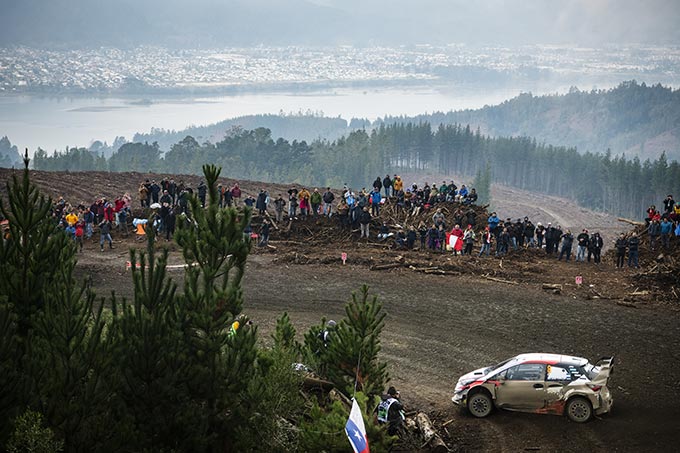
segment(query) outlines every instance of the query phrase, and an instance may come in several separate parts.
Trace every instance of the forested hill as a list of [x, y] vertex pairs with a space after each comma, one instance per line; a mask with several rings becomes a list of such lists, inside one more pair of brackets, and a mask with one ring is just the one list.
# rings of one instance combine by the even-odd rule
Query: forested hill
[[534, 96], [528, 93], [522, 94], [499, 105], [473, 110], [442, 112], [412, 117], [385, 117], [371, 123], [367, 120], [352, 119], [349, 123], [341, 118], [330, 118], [307, 112], [294, 115], [251, 115], [227, 120], [211, 125], [190, 128], [180, 131], [153, 130], [149, 133], [135, 135], [134, 142], [158, 142], [161, 150], [166, 151], [189, 134], [201, 143], [208, 141], [214, 143], [222, 139], [231, 128], [255, 129], [261, 126], [269, 129], [274, 137], [311, 141], [318, 138], [334, 140], [355, 130], [377, 128], [381, 124], [426, 122], [435, 127], [439, 125], [469, 124], [473, 131], [479, 128], [483, 134], [496, 137], [523, 136], [533, 137], [540, 143], [557, 146], [575, 147], [580, 152], [605, 153], [609, 148], [613, 155], [637, 156], [642, 160], [656, 160], [664, 150], [668, 159], [680, 161], [680, 91], [659, 85], [649, 86], [631, 81], [609, 90], [581, 91], [575, 88], [565, 95]]
[[482, 133], [493, 136], [529, 136], [548, 144], [575, 147], [581, 152], [604, 152], [609, 148], [613, 154], [625, 154], [630, 157], [637, 156], [642, 160], [649, 158], [655, 160], [664, 150], [669, 159], [680, 160], [680, 90], [658, 85], [649, 86], [631, 81], [622, 83], [617, 88], [606, 90], [580, 91], [573, 87], [568, 94], [539, 96], [526, 93], [495, 106], [488, 106], [478, 110], [468, 110], [409, 117], [387, 117], [382, 120], [386, 123], [427, 121], [432, 124], [469, 124], [475, 130], [478, 126]]

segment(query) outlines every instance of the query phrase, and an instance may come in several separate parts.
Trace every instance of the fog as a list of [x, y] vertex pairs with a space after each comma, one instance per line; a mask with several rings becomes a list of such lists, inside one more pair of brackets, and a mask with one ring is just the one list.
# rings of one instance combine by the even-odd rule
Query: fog
[[0, 46], [25, 45], [65, 48], [69, 47], [159, 45], [171, 47], [185, 47], [273, 45], [398, 45], [464, 43], [472, 45], [495, 44], [519, 45], [540, 43], [571, 44], [590, 46], [601, 46], [612, 43], [680, 44], [680, 2], [672, 0], [491, 0], [476, 2], [465, 0], [273, 0], [115, 0], [0, 0], [0, 10], [3, 16], [0, 28]]

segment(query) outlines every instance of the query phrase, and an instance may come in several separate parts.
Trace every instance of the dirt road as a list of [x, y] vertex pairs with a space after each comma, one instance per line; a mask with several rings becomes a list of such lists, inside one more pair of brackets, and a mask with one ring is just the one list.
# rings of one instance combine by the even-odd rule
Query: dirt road
[[[669, 451], [674, 448], [680, 413], [680, 325], [677, 312], [658, 306], [634, 309], [608, 301], [549, 295], [528, 285], [508, 285], [467, 276], [425, 275], [402, 269], [376, 273], [361, 265], [322, 264], [302, 265], [274, 263], [277, 254], [254, 254], [249, 259], [245, 276], [245, 311], [259, 326], [261, 340], [267, 342], [277, 319], [284, 311], [288, 312], [300, 335], [324, 316], [339, 319], [344, 315], [343, 307], [352, 292], [365, 282], [379, 296], [388, 315], [384, 332], [382, 355], [388, 361], [393, 384], [400, 389], [406, 404], [429, 411], [440, 421], [455, 419], [448, 427], [456, 451], [627, 451]], [[584, 425], [577, 425], [562, 417], [500, 412], [484, 420], [473, 419], [452, 406], [450, 399], [455, 379], [465, 372], [523, 352], [555, 352], [587, 357], [593, 360], [608, 354], [616, 355], [616, 368], [610, 384], [615, 400], [613, 413]], [[123, 247], [112, 251], [83, 253], [79, 266], [82, 273], [92, 275], [94, 285], [102, 296], [112, 289], [129, 293], [129, 273], [123, 269], [127, 254]], [[172, 271], [171, 275], [181, 280], [181, 271]], [[170, 262], [179, 262], [179, 256], [174, 252]]]

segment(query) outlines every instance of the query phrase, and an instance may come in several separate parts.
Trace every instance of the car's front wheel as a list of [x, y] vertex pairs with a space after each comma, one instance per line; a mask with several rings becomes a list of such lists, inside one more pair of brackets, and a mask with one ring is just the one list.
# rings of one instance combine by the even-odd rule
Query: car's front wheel
[[493, 403], [491, 397], [487, 393], [483, 392], [478, 392], [468, 397], [467, 404], [468, 411], [474, 416], [480, 418], [486, 417], [492, 412], [493, 408]]
[[575, 397], [569, 400], [565, 408], [566, 414], [569, 419], [575, 422], [580, 423], [584, 423], [588, 421], [592, 416], [592, 407], [589, 401], [582, 397]]

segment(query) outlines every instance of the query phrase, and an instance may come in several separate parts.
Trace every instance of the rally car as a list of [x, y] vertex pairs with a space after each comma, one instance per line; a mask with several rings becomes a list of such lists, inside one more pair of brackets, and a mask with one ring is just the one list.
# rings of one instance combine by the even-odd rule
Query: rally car
[[486, 417], [496, 408], [535, 413], [565, 415], [574, 422], [583, 423], [591, 419], [594, 414], [598, 415], [610, 412], [613, 402], [607, 383], [613, 368], [613, 357], [602, 358], [594, 365], [584, 358], [555, 354], [531, 353], [522, 354], [497, 364], [473, 371], [463, 376], [458, 380], [452, 400], [455, 404], [465, 407], [474, 417]]

